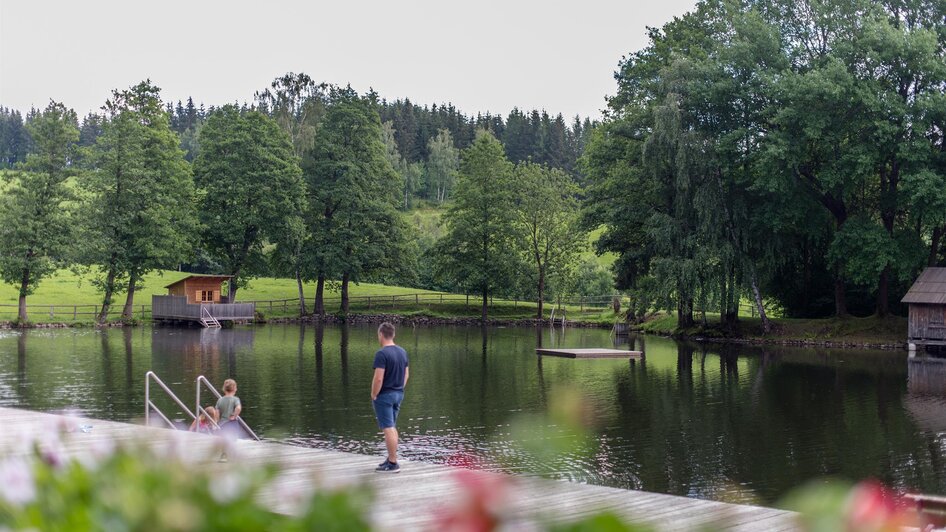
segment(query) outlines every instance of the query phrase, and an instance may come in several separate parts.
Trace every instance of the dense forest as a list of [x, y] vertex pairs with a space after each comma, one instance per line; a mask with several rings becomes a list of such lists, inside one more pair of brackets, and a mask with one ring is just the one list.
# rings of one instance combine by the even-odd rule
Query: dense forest
[[651, 31], [648, 46], [624, 58], [616, 74], [618, 92], [610, 98], [607, 120], [593, 131], [583, 155], [588, 176], [585, 227], [607, 226], [598, 248], [620, 254], [615, 270], [618, 287], [635, 292], [642, 305], [676, 309], [681, 326], [694, 322], [694, 308], [719, 308], [724, 325], [735, 323], [741, 296], [776, 301], [790, 317], [901, 312], [898, 301], [923, 265], [942, 264], [946, 211], [946, 59], [946, 3], [920, 0], [837, 0], [818, 2], [787, 0], [717, 1], [701, 1], [693, 11]]
[[[301, 313], [325, 313], [324, 287], [340, 286], [344, 313], [349, 283], [372, 281], [464, 292], [482, 297], [484, 317], [489, 296], [531, 297], [541, 302], [574, 295], [592, 295], [612, 286], [633, 296], [632, 318], [659, 309], [675, 311], [681, 327], [716, 313], [723, 328], [736, 326], [741, 302], [752, 301], [767, 328], [766, 308], [794, 318], [901, 313], [898, 300], [923, 266], [943, 264], [946, 219], [946, 4], [932, 0], [829, 0], [704, 0], [688, 13], [648, 32], [648, 45], [627, 55], [616, 67], [617, 86], [601, 123], [515, 108], [506, 116], [465, 114], [449, 104], [424, 106], [318, 82], [304, 74], [286, 74], [252, 96], [251, 103], [207, 107], [194, 101], [162, 102], [159, 89], [148, 81], [113, 94], [100, 111], [81, 118], [59, 102], [25, 114], [0, 106], [0, 167], [7, 168], [0, 198], [0, 275], [25, 297], [56, 267], [88, 268], [104, 296], [103, 321], [115, 294], [124, 293], [128, 309], [139, 278], [150, 270], [177, 267], [236, 276], [235, 291], [254, 275], [278, 275], [298, 280]], [[418, 206], [443, 212], [437, 236], [421, 235], [406, 215]], [[618, 257], [609, 273], [583, 255], [590, 234], [596, 234], [596, 251]], [[316, 281], [316, 293], [304, 294], [304, 281]]]
[[[608, 272], [595, 261], [580, 257], [588, 238], [578, 224], [577, 161], [591, 121], [576, 119], [567, 127], [561, 115], [513, 110], [507, 120], [489, 115], [466, 116], [449, 105], [418, 107], [405, 100], [389, 103], [374, 93], [358, 94], [350, 88], [317, 83], [305, 74], [286, 74], [255, 95], [251, 104], [204, 107], [193, 102], [162, 103], [160, 89], [149, 81], [115, 92], [100, 111], [79, 119], [73, 111], [57, 101], [24, 117], [14, 110], [1, 109], [3, 166], [7, 167], [0, 224], [0, 275], [20, 290], [21, 319], [26, 321], [25, 299], [54, 269], [67, 266], [87, 272], [104, 297], [99, 321], [107, 320], [117, 294], [126, 294], [122, 317], [130, 318], [136, 290], [147, 272], [168, 267], [233, 275], [231, 298], [255, 275], [293, 276], [298, 281], [301, 313], [326, 313], [323, 294], [327, 286], [341, 288], [341, 312], [348, 312], [348, 285], [353, 282], [370, 281], [481, 294], [543, 299], [612, 290]], [[441, 212], [450, 236], [488, 226], [488, 267], [507, 266], [501, 279], [481, 276], [475, 283], [463, 263], [449, 261], [437, 242], [409, 224], [404, 213], [419, 200]], [[487, 180], [474, 187], [469, 184], [480, 164], [503, 171], [476, 175]], [[453, 238], [450, 256], [476, 243]], [[548, 242], [544, 234], [564, 231], [568, 238]], [[496, 212], [492, 225], [480, 223], [485, 211]], [[477, 147], [490, 146], [481, 160], [473, 163]], [[316, 281], [316, 293], [305, 294], [304, 281]], [[502, 226], [503, 239], [491, 233]], [[537, 219], [550, 223], [536, 229]]]

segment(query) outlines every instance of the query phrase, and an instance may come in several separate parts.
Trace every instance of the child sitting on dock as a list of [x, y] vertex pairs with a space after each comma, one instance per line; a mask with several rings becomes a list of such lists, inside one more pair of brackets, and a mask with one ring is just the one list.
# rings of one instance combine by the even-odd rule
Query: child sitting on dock
[[194, 420], [189, 429], [189, 431], [207, 434], [212, 434], [218, 428], [219, 416], [217, 409], [212, 406], [206, 406], [198, 415], [198, 419]]
[[217, 401], [216, 408], [218, 412], [219, 418], [223, 424], [237, 420], [242, 410], [241, 400], [236, 396], [237, 388], [237, 384], [235, 380], [231, 379], [225, 379], [223, 386], [224, 395]]

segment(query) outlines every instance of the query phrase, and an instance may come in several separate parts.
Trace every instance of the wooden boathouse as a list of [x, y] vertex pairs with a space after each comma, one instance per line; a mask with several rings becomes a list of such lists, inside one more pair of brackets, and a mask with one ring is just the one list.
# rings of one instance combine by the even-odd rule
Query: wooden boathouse
[[237, 303], [229, 300], [227, 296], [222, 295], [223, 283], [231, 280], [231, 276], [213, 275], [198, 275], [194, 274], [167, 285], [168, 295], [152, 295], [152, 319], [156, 321], [185, 322], [198, 323], [205, 327], [220, 327], [221, 321], [232, 321], [251, 320], [255, 318], [255, 303]]
[[946, 267], [928, 267], [921, 274], [901, 301], [909, 305], [908, 340], [911, 350], [916, 346], [946, 346]]

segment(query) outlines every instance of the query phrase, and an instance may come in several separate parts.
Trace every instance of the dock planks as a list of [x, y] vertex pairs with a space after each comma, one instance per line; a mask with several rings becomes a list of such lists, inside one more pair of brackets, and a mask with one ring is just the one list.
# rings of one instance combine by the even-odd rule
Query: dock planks
[[638, 351], [634, 351], [603, 348], [557, 348], [553, 349], [537, 348], [536, 353], [543, 356], [551, 356], [569, 358], [641, 358], [644, 352]]
[[[402, 474], [380, 475], [372, 472], [380, 457], [293, 446], [274, 442], [239, 441], [229, 462], [221, 464], [215, 460], [213, 437], [190, 433], [101, 420], [75, 420], [74, 423], [92, 424], [91, 433], [74, 432], [64, 442], [66, 455], [78, 456], [106, 442], [133, 442], [147, 440], [157, 447], [185, 449], [195, 457], [210, 456], [196, 466], [223, 470], [247, 464], [276, 463], [284, 473], [262, 495], [263, 502], [277, 512], [292, 513], [283, 495], [315, 485], [330, 486], [364, 482], [373, 489], [379, 501], [396, 501], [384, 506], [384, 511], [371, 513], [374, 527], [379, 530], [434, 530], [437, 511], [461, 496], [461, 489], [454, 479], [457, 468], [429, 463], [402, 461]], [[799, 528], [795, 514], [777, 509], [740, 505], [531, 477], [504, 475], [511, 487], [504, 514], [513, 528], [572, 521], [599, 511], [610, 511], [630, 520], [653, 526], [657, 530], [791, 530]], [[0, 407], [0, 449], [5, 457], [14, 452], [24, 452], [17, 443], [26, 427], [61, 425], [70, 422], [64, 416]]]

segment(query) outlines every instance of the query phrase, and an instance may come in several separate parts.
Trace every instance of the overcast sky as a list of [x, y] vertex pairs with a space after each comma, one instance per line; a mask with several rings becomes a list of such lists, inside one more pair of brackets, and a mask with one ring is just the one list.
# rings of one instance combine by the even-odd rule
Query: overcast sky
[[645, 26], [658, 26], [692, 8], [695, 1], [525, 0], [451, 2], [447, 0], [332, 1], [161, 0], [152, 2], [129, 0], [0, 0], [0, 105], [21, 109], [45, 106], [50, 98], [62, 101], [82, 115], [101, 106], [112, 88], [124, 88], [148, 77], [163, 89], [163, 99], [173, 101], [189, 96], [208, 105], [251, 100], [254, 93], [285, 72], [305, 72], [317, 80], [351, 85], [361, 93], [372, 87], [389, 100], [406, 97], [421, 104], [451, 102], [464, 112], [506, 113], [512, 108], [544, 108], [553, 113], [598, 117], [605, 95], [615, 92], [613, 73], [622, 56], [645, 45]]

